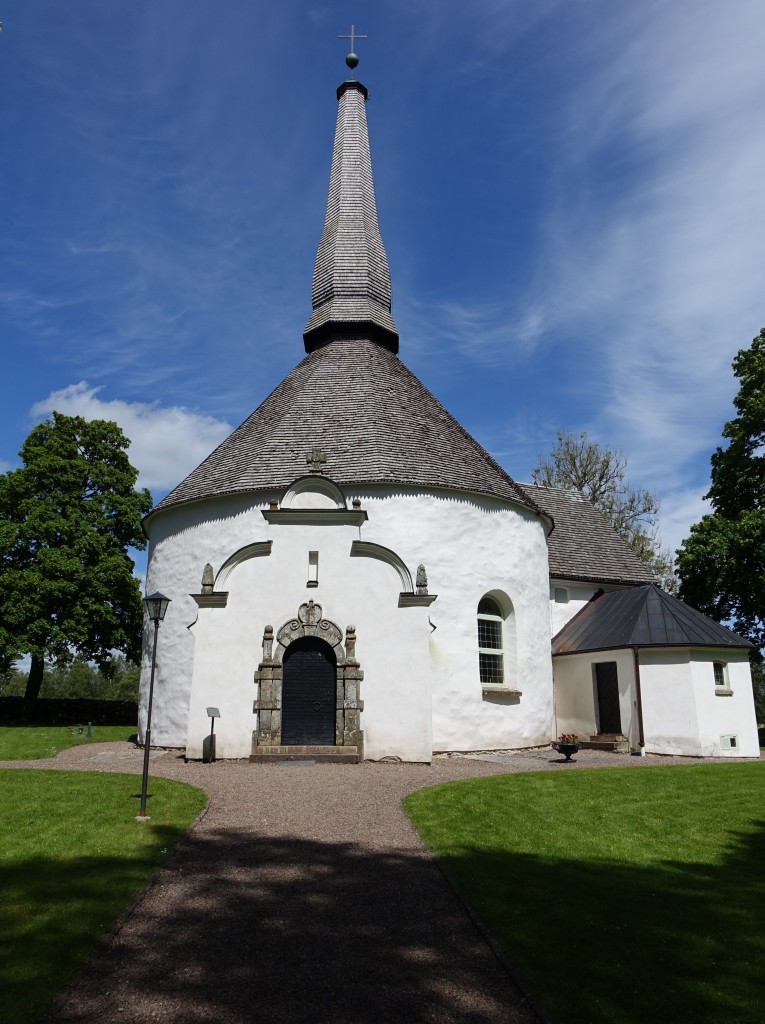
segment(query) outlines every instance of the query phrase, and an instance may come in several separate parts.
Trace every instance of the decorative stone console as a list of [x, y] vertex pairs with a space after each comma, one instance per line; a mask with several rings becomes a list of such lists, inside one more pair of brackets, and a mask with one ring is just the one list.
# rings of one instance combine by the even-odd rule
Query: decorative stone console
[[[327, 760], [363, 761], [363, 733], [359, 719], [364, 703], [360, 698], [360, 684], [364, 676], [355, 655], [356, 635], [355, 626], [349, 625], [346, 630], [344, 647], [342, 631], [335, 623], [322, 617], [322, 606], [310, 600], [300, 605], [297, 617], [284, 624], [275, 634], [272, 626], [266, 625], [263, 636], [263, 657], [254, 678], [259, 692], [252, 709], [258, 714], [258, 726], [253, 735], [251, 761], [308, 757]], [[336, 659], [336, 718], [334, 746], [289, 747], [281, 745], [281, 726], [283, 659], [290, 645], [303, 637], [313, 637], [325, 641], [333, 651]]]

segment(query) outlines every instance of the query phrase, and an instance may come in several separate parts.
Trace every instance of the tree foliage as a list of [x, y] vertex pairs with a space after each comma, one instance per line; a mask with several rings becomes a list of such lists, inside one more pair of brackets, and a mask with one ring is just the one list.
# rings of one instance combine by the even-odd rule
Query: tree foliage
[[751, 664], [751, 671], [754, 697], [755, 711], [757, 719], [758, 727], [761, 728], [765, 725], [765, 664], [761, 661]]
[[137, 474], [126, 453], [129, 443], [116, 423], [53, 414], [53, 418], [35, 427], [21, 448], [22, 467], [0, 476], [0, 571], [3, 583], [0, 593], [0, 662], [31, 654], [31, 668], [25, 696], [32, 701], [39, 694], [45, 662], [68, 664], [75, 653], [98, 664], [108, 664], [115, 649], [134, 659], [140, 650], [142, 611], [140, 589], [127, 548], [145, 548], [140, 519], [152, 508], [149, 491], [135, 489]]
[[542, 458], [532, 472], [533, 482], [537, 485], [577, 490], [590, 500], [593, 505], [600, 510], [631, 549], [652, 568], [662, 586], [673, 592], [676, 588], [671, 553], [660, 548], [656, 535], [660, 504], [657, 496], [648, 490], [632, 488], [626, 479], [627, 459], [623, 453], [590, 439], [586, 432], [558, 431], [555, 446], [548, 457]]
[[[140, 676], [140, 668], [137, 663], [129, 662], [121, 655], [117, 655], [112, 661], [99, 667], [78, 656], [69, 664], [46, 664], [39, 698], [74, 698], [115, 701], [138, 701]], [[14, 667], [0, 674], [0, 697], [23, 696], [26, 688], [26, 675]]]
[[731, 622], [735, 631], [746, 637], [759, 648], [765, 647], [765, 332], [764, 328], [748, 348], [739, 351], [732, 364], [740, 385], [734, 403], [737, 415], [723, 427], [723, 437], [728, 443], [716, 449], [711, 459], [711, 488], [706, 496], [714, 510], [693, 527], [678, 553], [681, 595], [692, 604], [718, 621]]

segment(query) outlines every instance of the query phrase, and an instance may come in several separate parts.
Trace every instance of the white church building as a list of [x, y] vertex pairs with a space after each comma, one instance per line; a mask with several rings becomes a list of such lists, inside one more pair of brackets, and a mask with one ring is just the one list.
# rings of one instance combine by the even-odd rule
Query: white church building
[[[398, 358], [399, 338], [392, 316], [390, 272], [378, 225], [365, 108], [367, 89], [354, 79], [341, 84], [327, 210], [315, 267], [304, 358], [252, 415], [148, 515], [144, 525], [149, 541], [147, 592], [160, 591], [172, 599], [158, 638], [151, 741], [201, 759], [210, 726], [207, 708], [220, 710], [215, 729], [217, 758], [430, 761], [434, 752], [524, 748], [547, 745], [562, 731], [617, 748], [692, 755], [759, 756], [748, 655], [751, 644], [655, 588], [652, 574], [593, 507], [577, 493], [518, 484], [457, 422]], [[146, 624], [138, 733], [145, 734], [153, 630]]]

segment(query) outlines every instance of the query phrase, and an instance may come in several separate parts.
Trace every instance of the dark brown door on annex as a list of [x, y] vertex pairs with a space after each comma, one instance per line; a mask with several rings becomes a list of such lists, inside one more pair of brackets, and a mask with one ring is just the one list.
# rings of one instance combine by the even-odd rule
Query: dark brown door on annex
[[621, 734], [621, 725], [617, 670], [617, 662], [605, 662], [596, 664], [596, 674], [598, 709], [599, 729], [599, 734]]

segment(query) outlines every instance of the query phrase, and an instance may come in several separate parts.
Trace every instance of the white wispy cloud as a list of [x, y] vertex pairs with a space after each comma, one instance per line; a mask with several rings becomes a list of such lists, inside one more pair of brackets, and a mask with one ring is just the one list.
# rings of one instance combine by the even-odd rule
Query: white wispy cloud
[[127, 402], [119, 399], [106, 399], [99, 396], [100, 389], [82, 381], [53, 392], [32, 407], [31, 416], [38, 420], [56, 411], [64, 414], [81, 416], [87, 420], [100, 419], [116, 421], [131, 443], [129, 451], [131, 462], [139, 471], [139, 484], [159, 493], [170, 489], [200, 463], [231, 431], [230, 423], [178, 406], [163, 406], [158, 403]]
[[[708, 455], [718, 442], [735, 387], [729, 361], [761, 327], [765, 142], [759, 127], [765, 102], [765, 8], [760, 0], [643, 0], [639, 3], [487, 0], [468, 6], [458, 0], [395, 0], [369, 9], [361, 48], [383, 233], [393, 259], [394, 315], [401, 331], [403, 357], [515, 475], [523, 476], [554, 440], [555, 428], [581, 430], [628, 453], [630, 482], [657, 490], [664, 498], [663, 521], [697, 513], [691, 499], [708, 487]], [[310, 311], [310, 276], [326, 200], [336, 84], [344, 50], [334, 36], [347, 25], [339, 4], [216, 7], [208, 0], [183, 8], [174, 0], [130, 18], [118, 9], [75, 26], [31, 25], [22, 64], [4, 63], [22, 146], [3, 173], [8, 196], [0, 322], [20, 365], [13, 431], [36, 396], [51, 389], [36, 415], [53, 408], [115, 418], [133, 440], [131, 456], [153, 488], [174, 483], [256, 405], [301, 356], [300, 334]], [[44, 155], [22, 147], [34, 124], [48, 143]], [[155, 452], [161, 430], [166, 425], [170, 455]], [[283, 78], [285, 54], [301, 73]], [[184, 464], [189, 438], [202, 439]], [[90, 381], [54, 391], [60, 381]]]
[[765, 100], [765, 75], [758, 41], [765, 30], [765, 7], [741, 2], [730, 9], [708, 2], [689, 4], [654, 4], [614, 21], [590, 42], [595, 70], [572, 90], [560, 140], [554, 206], [548, 211], [547, 240], [540, 255], [531, 305], [542, 311], [537, 343], [544, 345], [564, 324], [590, 336], [583, 363], [601, 382], [602, 401], [592, 423], [629, 449], [634, 470], [652, 476], [659, 488], [672, 480], [689, 459], [708, 449], [728, 412], [733, 385], [730, 362], [737, 349], [746, 346], [762, 318], [760, 273], [765, 257], [765, 192], [761, 185], [765, 137], [757, 130]]

